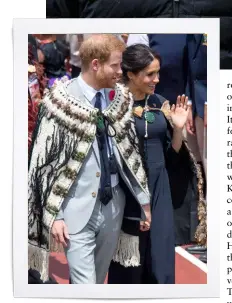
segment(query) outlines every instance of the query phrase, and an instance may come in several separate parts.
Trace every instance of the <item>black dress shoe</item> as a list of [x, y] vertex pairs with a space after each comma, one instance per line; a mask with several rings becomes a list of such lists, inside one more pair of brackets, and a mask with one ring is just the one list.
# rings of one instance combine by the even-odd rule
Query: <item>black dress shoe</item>
[[207, 254], [206, 253], [204, 254], [199, 257], [199, 260], [205, 263], [207, 263]]
[[199, 245], [196, 245], [192, 246], [188, 247], [187, 246], [186, 251], [192, 254], [202, 254], [206, 253], [207, 249], [206, 246]]

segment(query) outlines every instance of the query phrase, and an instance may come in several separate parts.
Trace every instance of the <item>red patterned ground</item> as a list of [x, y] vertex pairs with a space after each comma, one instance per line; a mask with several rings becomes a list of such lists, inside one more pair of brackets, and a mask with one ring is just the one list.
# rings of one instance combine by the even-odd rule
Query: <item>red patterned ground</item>
[[[176, 254], [176, 284], [207, 284], [207, 274], [198, 267], [193, 264], [177, 253]], [[69, 284], [69, 275], [67, 263], [66, 259], [64, 254], [60, 253], [52, 253], [50, 256], [50, 276], [54, 279], [61, 284]]]

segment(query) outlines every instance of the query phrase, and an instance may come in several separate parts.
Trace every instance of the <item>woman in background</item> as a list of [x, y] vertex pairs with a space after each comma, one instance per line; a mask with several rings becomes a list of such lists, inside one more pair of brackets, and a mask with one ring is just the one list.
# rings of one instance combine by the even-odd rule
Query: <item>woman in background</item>
[[43, 96], [45, 89], [47, 85], [47, 80], [44, 73], [44, 69], [43, 65], [38, 62], [39, 61], [38, 57], [41, 55], [39, 50], [38, 52], [38, 47], [36, 39], [31, 35], [29, 35], [28, 40], [28, 150], [29, 152], [32, 139], [32, 134], [34, 129], [38, 111], [38, 106]]

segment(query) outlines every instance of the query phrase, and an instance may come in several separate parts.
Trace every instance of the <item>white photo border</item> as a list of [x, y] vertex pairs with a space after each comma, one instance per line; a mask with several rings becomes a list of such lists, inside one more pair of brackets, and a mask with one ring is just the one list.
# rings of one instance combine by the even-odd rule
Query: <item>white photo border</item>
[[[220, 98], [219, 91], [219, 18], [199, 19], [167, 19], [150, 19], [15, 19], [13, 23], [14, 78], [14, 118], [13, 199], [13, 257], [14, 297], [66, 298], [129, 298], [180, 298], [219, 297], [220, 292], [219, 269], [219, 221], [218, 206], [220, 199], [218, 182], [219, 170], [219, 161], [215, 161], [215, 154], [219, 154], [220, 147], [213, 138], [219, 138], [219, 127], [215, 126], [215, 120], [219, 126], [218, 109], [217, 105]], [[28, 231], [27, 218], [27, 187], [28, 155], [27, 151], [28, 145], [28, 106], [26, 102], [28, 91], [28, 75], [27, 71], [28, 61], [28, 34], [39, 34], [54, 33], [58, 34], [81, 33], [155, 33], [207, 33], [207, 77], [208, 86], [207, 99], [211, 99], [208, 111], [207, 174], [208, 225], [208, 265], [207, 284], [142, 285], [82, 285], [28, 284], [28, 257], [27, 235]]]

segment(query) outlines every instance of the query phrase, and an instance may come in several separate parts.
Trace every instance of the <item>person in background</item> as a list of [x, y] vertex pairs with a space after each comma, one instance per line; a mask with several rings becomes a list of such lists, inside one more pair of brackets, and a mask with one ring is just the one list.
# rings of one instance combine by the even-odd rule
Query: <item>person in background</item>
[[79, 49], [84, 39], [82, 34], [68, 34], [66, 39], [68, 42], [70, 46], [70, 58], [69, 62], [71, 66], [71, 78], [73, 78], [78, 77], [81, 72], [81, 62], [79, 54]]
[[161, 81], [156, 88], [156, 92], [164, 97], [169, 100], [171, 104], [175, 104], [177, 96], [185, 93], [185, 89], [187, 82], [187, 54], [186, 50], [187, 42], [187, 34], [130, 34], [128, 38], [127, 45], [129, 46], [138, 43], [142, 43], [148, 46], [162, 57], [162, 68], [160, 72], [160, 77]]
[[118, 39], [122, 41], [126, 44], [128, 39], [129, 34], [114, 34]]
[[121, 34], [121, 36], [124, 42], [127, 44], [128, 39], [129, 35], [130, 34], [125, 33], [123, 34]]
[[[188, 80], [186, 88], [186, 92], [192, 102], [192, 106], [186, 126], [187, 131], [186, 136], [189, 146], [195, 155], [199, 163], [203, 167], [205, 183], [204, 186], [205, 198], [206, 196], [207, 168], [206, 147], [207, 138], [206, 134], [207, 128], [207, 114], [206, 110], [207, 104], [207, 34], [189, 34], [187, 38], [188, 66]], [[190, 246], [187, 250], [189, 253], [202, 254], [201, 259], [202, 261], [207, 262], [206, 247], [207, 243], [207, 230], [198, 231], [196, 232], [204, 234], [202, 241], [195, 246]], [[207, 216], [206, 205], [206, 200], [203, 205], [205, 212], [205, 221]]]
[[48, 81], [48, 88], [50, 88], [53, 84], [56, 79], [60, 79], [64, 76], [68, 76], [69, 77], [65, 69], [65, 60], [68, 54], [68, 50], [67, 49], [61, 42], [56, 40], [56, 35], [52, 34], [43, 34], [39, 35], [35, 35], [37, 39], [38, 47], [38, 60], [40, 64], [43, 64], [45, 71], [46, 76], [49, 80]]
[[70, 48], [70, 60], [69, 62], [71, 66], [71, 78], [73, 78], [78, 77], [81, 72], [81, 61], [80, 57], [79, 50], [81, 46], [82, 42], [90, 36], [90, 34], [68, 34], [66, 38], [67, 42], [68, 41]]
[[44, 94], [47, 84], [47, 80], [44, 73], [44, 67], [38, 61], [38, 56], [40, 56], [39, 52], [38, 52], [36, 39], [32, 35], [28, 35], [28, 152], [30, 152], [30, 148], [32, 140], [32, 136], [34, 129], [37, 117], [38, 111], [38, 106]]

